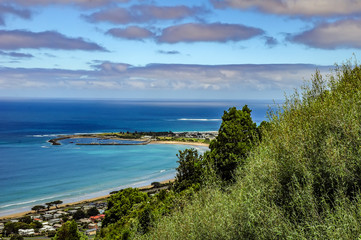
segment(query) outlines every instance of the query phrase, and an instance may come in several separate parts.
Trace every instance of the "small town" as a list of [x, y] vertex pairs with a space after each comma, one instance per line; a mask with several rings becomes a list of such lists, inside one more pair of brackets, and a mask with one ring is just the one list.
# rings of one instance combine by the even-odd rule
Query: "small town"
[[[37, 205], [33, 207], [31, 212], [26, 213], [22, 216], [18, 215], [13, 217], [0, 217], [0, 240], [11, 239], [12, 236], [19, 236], [24, 238], [35, 239], [39, 240], [44, 239], [50, 239], [55, 236], [57, 230], [65, 223], [70, 220], [74, 220], [76, 222], [78, 229], [86, 235], [89, 239], [93, 239], [102, 226], [102, 221], [105, 217], [105, 212], [107, 209], [107, 198], [110, 196], [105, 196], [90, 200], [85, 200], [78, 203], [58, 205], [64, 203], [59, 200], [44, 204], [47, 206], [41, 205]], [[160, 191], [169, 189], [173, 180], [167, 180], [162, 182], [153, 182], [148, 186], [140, 187], [139, 190], [151, 196]], [[111, 195], [116, 193], [119, 191], [114, 191], [109, 194]]]
[[0, 223], [0, 236], [9, 236], [12, 234], [18, 234], [23, 237], [44, 236], [44, 239], [50, 238], [55, 235], [57, 229], [61, 227], [66, 221], [74, 219], [77, 224], [79, 229], [84, 232], [87, 236], [91, 237], [95, 236], [97, 231], [101, 226], [101, 220], [105, 217], [104, 212], [107, 208], [107, 204], [105, 200], [99, 200], [101, 201], [87, 203], [55, 209], [45, 210], [45, 209], [34, 213], [30, 213], [22, 217], [8, 220], [9, 219], [2, 220]]

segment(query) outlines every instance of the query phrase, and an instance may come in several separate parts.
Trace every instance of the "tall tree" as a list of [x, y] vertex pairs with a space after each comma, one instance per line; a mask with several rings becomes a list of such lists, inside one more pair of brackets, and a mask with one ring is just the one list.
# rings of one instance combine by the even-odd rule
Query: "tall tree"
[[216, 139], [211, 142], [209, 147], [211, 151], [208, 155], [216, 173], [219, 175], [222, 180], [228, 181], [233, 179], [234, 170], [239, 166], [243, 164], [248, 154], [258, 139], [257, 128], [256, 123], [254, 123], [251, 117], [251, 111], [246, 104], [241, 110], [237, 110], [234, 106], [227, 111], [225, 111], [222, 117], [222, 122]]
[[183, 151], [179, 151], [179, 154], [177, 154], [179, 166], [175, 169], [177, 170], [176, 176], [176, 180], [174, 186], [175, 190], [181, 191], [193, 185], [201, 182], [202, 170], [202, 163], [203, 159], [202, 155], [198, 154], [197, 150], [192, 148], [193, 149], [186, 149]]

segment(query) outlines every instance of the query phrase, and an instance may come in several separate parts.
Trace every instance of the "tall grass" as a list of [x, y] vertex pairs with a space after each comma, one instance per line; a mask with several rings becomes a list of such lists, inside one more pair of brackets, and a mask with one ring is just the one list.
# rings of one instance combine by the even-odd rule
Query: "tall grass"
[[270, 126], [264, 133], [262, 143], [251, 153], [242, 169], [238, 169], [237, 182], [226, 190], [213, 186], [201, 190], [185, 208], [161, 219], [150, 233], [142, 237], [150, 239], [356, 239], [360, 237], [361, 231], [361, 67], [349, 63], [336, 68], [332, 75], [324, 78], [317, 70], [309, 84], [304, 86], [301, 91], [289, 96], [280, 110], [271, 115]]

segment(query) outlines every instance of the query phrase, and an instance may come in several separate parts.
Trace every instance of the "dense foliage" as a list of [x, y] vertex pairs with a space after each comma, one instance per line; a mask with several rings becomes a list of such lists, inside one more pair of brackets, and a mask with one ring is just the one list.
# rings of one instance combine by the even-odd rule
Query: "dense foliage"
[[[304, 86], [286, 99], [284, 104], [277, 110], [270, 113], [270, 122], [263, 122], [257, 129], [250, 117], [250, 111], [246, 105], [241, 111], [231, 107], [224, 115], [218, 138], [210, 144], [210, 151], [201, 157], [193, 148], [178, 153], [179, 165], [173, 190], [164, 190], [152, 197], [147, 197], [128, 213], [126, 223], [133, 227], [127, 228], [127, 234], [118, 235], [121, 228], [114, 227], [102, 236], [107, 239], [133, 238], [142, 239], [360, 239], [361, 233], [361, 66], [348, 64], [336, 68], [334, 73], [326, 78], [317, 71], [308, 85]], [[209, 181], [213, 176], [220, 177], [222, 184], [217, 181]], [[130, 215], [134, 216], [130, 222]]]
[[172, 188], [167, 190], [162, 190], [151, 198], [137, 189], [125, 189], [119, 192], [115, 192], [108, 201], [108, 210], [105, 212], [106, 216], [103, 222], [103, 228], [96, 238], [107, 239], [125, 239], [137, 237], [147, 233], [159, 219], [185, 207], [186, 203], [191, 200], [196, 192], [207, 184], [211, 179], [218, 180], [216, 179], [228, 180], [233, 179], [234, 171], [239, 165], [243, 165], [246, 158], [249, 152], [253, 147], [258, 139], [258, 134], [257, 129], [250, 116], [251, 110], [245, 105], [242, 110], [231, 108], [224, 112], [222, 124], [220, 128], [218, 137], [211, 142], [211, 151], [206, 153], [205, 157], [201, 155], [194, 149], [188, 149], [181, 151], [177, 154], [179, 166], [176, 168], [177, 172], [175, 181]]
[[54, 236], [53, 240], [83, 240], [88, 239], [85, 235], [78, 230], [77, 223], [73, 220], [74, 221], [69, 221], [63, 224], [57, 231], [55, 236]]
[[210, 160], [215, 171], [220, 178], [225, 181], [232, 180], [235, 169], [240, 165], [243, 165], [250, 151], [256, 143], [258, 136], [256, 123], [253, 122], [251, 116], [251, 111], [246, 104], [241, 110], [238, 110], [234, 107], [224, 112], [221, 125], [216, 139], [211, 142], [209, 147], [211, 151], [207, 156]]
[[204, 169], [203, 157], [194, 149], [186, 149], [183, 151], [179, 151], [179, 154], [177, 154], [179, 166], [175, 169], [177, 170], [176, 176], [176, 180], [174, 184], [174, 189], [178, 192], [182, 191], [188, 188], [193, 185], [199, 185], [202, 181], [203, 167]]
[[216, 186], [207, 186], [200, 190], [184, 208], [158, 220], [153, 230], [141, 238], [150, 239], [358, 239], [361, 234], [361, 78], [361, 66], [348, 64], [337, 68], [334, 73], [326, 79], [317, 71], [310, 84], [303, 87], [300, 93], [296, 91], [293, 95], [287, 98], [284, 104], [278, 111], [272, 112], [270, 121], [262, 130], [262, 142], [252, 150], [242, 168], [239, 168], [235, 183], [225, 190]]

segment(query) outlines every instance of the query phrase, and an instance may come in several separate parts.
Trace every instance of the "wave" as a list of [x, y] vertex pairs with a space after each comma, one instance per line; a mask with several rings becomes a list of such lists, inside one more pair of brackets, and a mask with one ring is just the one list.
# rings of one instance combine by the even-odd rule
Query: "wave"
[[63, 135], [61, 134], [38, 134], [36, 135], [31, 135], [29, 136], [39, 138], [46, 137], [56, 137], [60, 135]]
[[60, 195], [58, 196], [51, 196], [39, 199], [36, 199], [22, 202], [14, 203], [9, 204], [0, 206], [0, 209], [5, 208], [11, 207], [15, 206], [28, 205], [31, 203], [41, 202], [42, 201], [52, 199], [58, 198], [63, 196]]
[[185, 118], [176, 119], [179, 121], [221, 121], [221, 119], [199, 119]]

